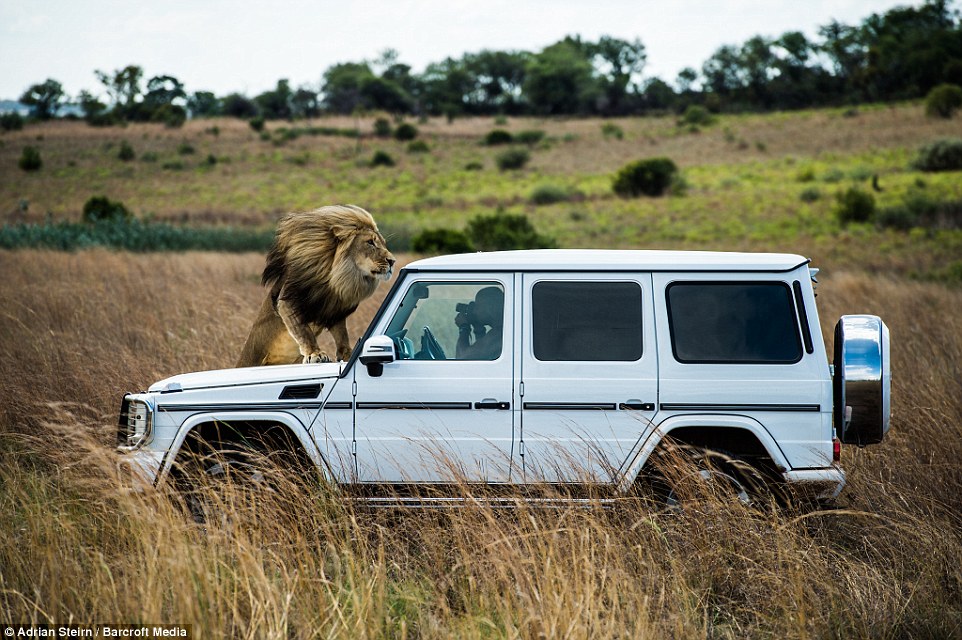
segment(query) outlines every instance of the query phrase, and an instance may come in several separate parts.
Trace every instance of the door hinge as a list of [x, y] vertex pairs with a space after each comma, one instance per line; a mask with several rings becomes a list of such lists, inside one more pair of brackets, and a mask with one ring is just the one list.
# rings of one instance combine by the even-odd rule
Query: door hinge
[[523, 381], [519, 383], [519, 395], [520, 397], [524, 397], [524, 383]]
[[523, 440], [522, 440], [520, 441], [519, 442], [519, 455], [522, 457], [526, 456], [525, 455], [525, 445]]
[[352, 384], [352, 393], [353, 397], [357, 397], [357, 383], [355, 379]]
[[352, 441], [352, 446], [351, 448], [352, 456], [356, 457], [357, 455], [357, 443], [356, 441]]

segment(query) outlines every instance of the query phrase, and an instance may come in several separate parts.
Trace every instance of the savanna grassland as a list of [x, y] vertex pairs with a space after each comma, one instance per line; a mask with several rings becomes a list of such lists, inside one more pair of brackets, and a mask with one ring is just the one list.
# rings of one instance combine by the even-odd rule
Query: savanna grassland
[[[0, 259], [0, 622], [161, 622], [193, 624], [195, 637], [652, 638], [962, 638], [962, 291], [952, 265], [962, 263], [962, 231], [950, 228], [897, 231], [860, 223], [843, 228], [834, 217], [835, 193], [856, 184], [873, 193], [880, 206], [895, 206], [915, 189], [941, 200], [962, 200], [959, 173], [922, 174], [908, 167], [919, 145], [959, 131], [959, 120], [928, 121], [918, 105], [839, 111], [725, 117], [694, 134], [668, 118], [615, 120], [623, 138], [603, 134], [600, 120], [508, 120], [505, 129], [546, 131], [525, 170], [501, 173], [493, 164], [498, 150], [477, 143], [495, 124], [491, 119], [418, 124], [430, 152], [410, 154], [404, 142], [319, 135], [261, 137], [243, 123], [226, 120], [190, 122], [180, 131], [149, 125], [97, 130], [80, 123], [53, 122], [0, 136], [0, 202], [7, 221], [79, 220], [82, 203], [101, 192], [128, 205], [138, 217], [195, 225], [270, 227], [283, 211], [349, 201], [368, 207], [401, 247], [421, 228], [462, 227], [472, 216], [497, 210], [527, 214], [538, 229], [566, 247], [661, 248], [788, 251], [807, 255], [821, 268], [818, 303], [826, 338], [841, 313], [882, 315], [892, 331], [893, 409], [891, 433], [878, 447], [842, 449], [849, 485], [829, 508], [748, 506], [703, 494], [682, 511], [656, 512], [644, 501], [626, 500], [615, 509], [495, 510], [481, 505], [455, 511], [403, 513], [357, 511], [319, 484], [284, 483], [270, 500], [252, 500], [243, 490], [224, 493], [226, 520], [197, 526], [164, 491], [142, 495], [120, 492], [110, 450], [120, 395], [177, 372], [232, 366], [260, 301], [261, 254], [3, 251]], [[610, 176], [621, 164], [651, 154], [672, 157], [688, 184], [686, 195], [625, 201], [611, 195]], [[45, 167], [29, 175], [16, 168], [16, 158], [27, 143], [40, 149]], [[570, 197], [550, 205], [532, 205], [531, 193], [545, 183], [562, 187]], [[386, 290], [383, 286], [349, 322], [359, 336]], [[376, 148], [394, 155], [396, 167], [366, 167]], [[115, 157], [123, 139], [138, 155], [128, 163]], [[322, 124], [345, 129], [356, 125], [347, 118]]]

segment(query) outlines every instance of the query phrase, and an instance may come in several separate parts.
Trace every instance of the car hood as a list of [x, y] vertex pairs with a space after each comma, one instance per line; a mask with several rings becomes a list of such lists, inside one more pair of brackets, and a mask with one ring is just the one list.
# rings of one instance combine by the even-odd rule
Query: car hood
[[340, 376], [344, 363], [320, 363], [316, 364], [308, 364], [239, 368], [196, 372], [177, 375], [158, 381], [149, 387], [148, 392], [170, 393], [170, 392], [274, 383], [300, 382]]

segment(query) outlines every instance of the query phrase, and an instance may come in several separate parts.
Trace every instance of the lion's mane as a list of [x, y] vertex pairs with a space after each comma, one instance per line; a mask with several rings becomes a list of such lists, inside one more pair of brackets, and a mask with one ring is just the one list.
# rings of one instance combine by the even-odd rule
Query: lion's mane
[[[297, 322], [303, 325], [312, 325], [317, 330], [330, 329], [354, 312], [360, 303], [374, 292], [380, 278], [389, 273], [394, 260], [387, 248], [372, 216], [362, 208], [351, 205], [331, 205], [310, 211], [289, 213], [280, 220], [262, 275], [262, 284], [269, 289], [270, 310], [277, 316], [279, 303], [284, 302], [290, 307]], [[270, 331], [260, 331], [255, 341], [258, 324], [269, 326], [274, 334], [280, 317], [270, 324], [264, 316], [269, 309], [266, 301], [246, 343], [238, 367], [275, 363], [266, 351], [270, 350]]]

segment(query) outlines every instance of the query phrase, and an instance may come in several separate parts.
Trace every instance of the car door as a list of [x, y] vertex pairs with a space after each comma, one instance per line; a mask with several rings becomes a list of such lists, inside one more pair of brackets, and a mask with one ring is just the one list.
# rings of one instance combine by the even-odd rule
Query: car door
[[368, 483], [451, 482], [506, 482], [510, 479], [514, 429], [513, 408], [514, 276], [510, 274], [411, 274], [372, 333], [391, 336], [397, 357], [375, 378], [364, 366], [355, 366], [355, 428], [357, 479]]
[[609, 482], [615, 480], [635, 444], [650, 429], [658, 402], [657, 351], [655, 347], [650, 274], [638, 273], [524, 274], [521, 351], [521, 441], [520, 445], [525, 481], [568, 482]]

